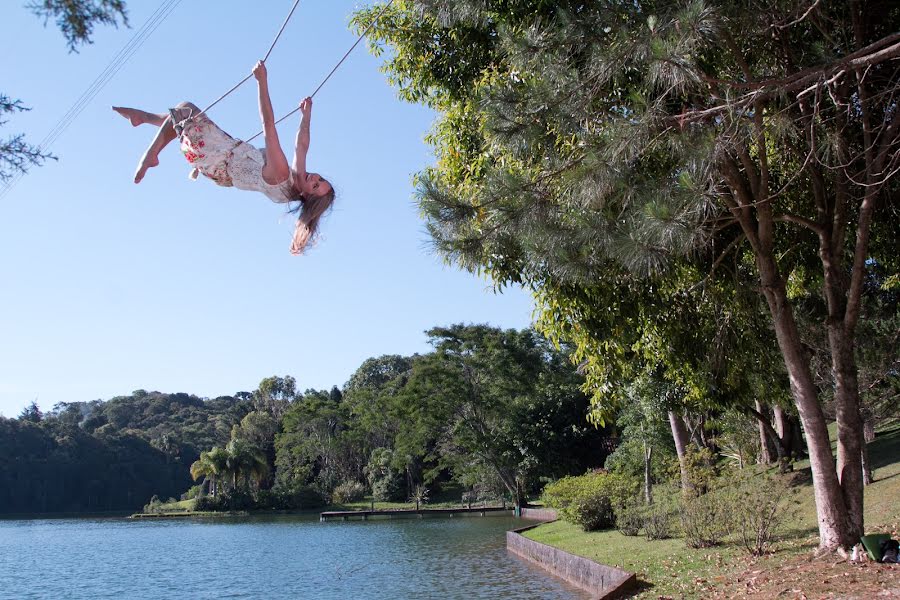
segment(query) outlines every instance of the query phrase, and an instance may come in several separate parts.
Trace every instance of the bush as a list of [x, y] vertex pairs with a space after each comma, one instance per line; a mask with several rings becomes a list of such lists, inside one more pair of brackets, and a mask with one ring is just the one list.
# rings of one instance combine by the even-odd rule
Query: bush
[[680, 510], [680, 516], [686, 544], [693, 548], [704, 548], [719, 545], [732, 527], [732, 512], [730, 500], [722, 493], [711, 492], [697, 497], [687, 498], [683, 501]]
[[675, 512], [673, 508], [670, 504], [662, 502], [657, 502], [656, 504], [646, 507], [643, 516], [643, 528], [646, 539], [655, 540], [667, 539], [673, 536], [675, 525]]
[[785, 477], [761, 475], [742, 475], [737, 477], [730, 495], [732, 504], [741, 508], [734, 514], [734, 524], [738, 532], [743, 546], [750, 555], [759, 556], [769, 551], [773, 540], [791, 512], [790, 506], [794, 492]]
[[616, 510], [614, 510], [617, 529], [624, 535], [629, 536], [637, 536], [643, 527], [646, 509], [647, 509], [641, 499], [627, 501], [623, 506]]
[[248, 510], [257, 508], [257, 504], [252, 494], [245, 490], [239, 489], [234, 489], [219, 493], [216, 497], [208, 496], [204, 496], [197, 499], [195, 505], [195, 510], [200, 511], [231, 511]]
[[614, 513], [610, 498], [601, 492], [595, 492], [586, 494], [575, 499], [563, 512], [564, 518], [581, 526], [584, 531], [591, 531], [610, 528], [614, 523]]
[[342, 504], [352, 502], [363, 499], [366, 494], [366, 487], [362, 484], [356, 481], [346, 481], [335, 488], [332, 493], [332, 502], [336, 504]]
[[258, 500], [259, 508], [264, 508], [278, 510], [303, 510], [323, 507], [326, 503], [325, 499], [313, 486], [279, 486], [270, 490], [259, 491]]
[[599, 472], [577, 477], [567, 477], [548, 485], [544, 490], [543, 499], [546, 505], [557, 510], [563, 519], [579, 525], [586, 531], [612, 527], [615, 523], [615, 510], [622, 508], [627, 501], [638, 493], [639, 485], [635, 479], [623, 475], [604, 472]]
[[701, 496], [705, 494], [714, 487], [718, 474], [716, 466], [716, 457], [710, 449], [706, 448], [698, 449], [692, 448], [686, 454], [685, 459], [685, 465], [688, 475], [690, 489], [685, 491], [695, 496]]
[[153, 495], [149, 503], [143, 507], [143, 513], [159, 513], [163, 512], [162, 509], [163, 503], [157, 495]]
[[378, 448], [373, 451], [365, 471], [375, 501], [403, 501], [405, 484], [404, 474], [392, 466], [393, 452], [388, 448]]
[[181, 495], [181, 500], [188, 500], [197, 498], [203, 495], [203, 484], [199, 484], [191, 487], [185, 493]]

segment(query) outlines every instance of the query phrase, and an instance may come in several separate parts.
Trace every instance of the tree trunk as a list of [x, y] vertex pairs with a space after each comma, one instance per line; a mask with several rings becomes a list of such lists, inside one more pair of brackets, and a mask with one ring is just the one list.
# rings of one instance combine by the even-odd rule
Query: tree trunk
[[857, 369], [855, 361], [853, 345], [846, 337], [842, 324], [829, 324], [829, 342], [832, 355], [832, 369], [835, 380], [835, 405], [837, 428], [837, 473], [849, 523], [850, 533], [855, 539], [864, 534], [863, 490], [864, 486], [863, 468], [861, 459], [864, 448], [863, 435], [863, 427], [859, 403]]
[[781, 406], [775, 405], [773, 411], [775, 423], [774, 428], [781, 443], [786, 452], [791, 458], [798, 459], [801, 453], [802, 440], [797, 439], [796, 431], [791, 416]]
[[[791, 390], [806, 436], [812, 473], [820, 539], [820, 548], [831, 550], [841, 547], [848, 548], [855, 544], [859, 537], [847, 516], [847, 508], [841, 485], [834, 467], [834, 459], [824, 414], [818, 400], [816, 387], [811, 374], [808, 357], [805, 353], [783, 282], [771, 253], [757, 254], [757, 263], [764, 294], [772, 317], [778, 343], [788, 373]], [[859, 471], [858, 451], [854, 456], [854, 461]]]
[[868, 444], [875, 440], [874, 420], [870, 417], [863, 420], [863, 436], [864, 436], [861, 455], [863, 472], [863, 481], [866, 486], [874, 482], [873, 470], [869, 459]]
[[645, 500], [648, 505], [653, 503], [652, 490], [651, 465], [653, 447], [644, 442], [644, 488]]
[[765, 443], [770, 448], [766, 451], [769, 453], [770, 461], [764, 464], [770, 464], [777, 460], [780, 473], [787, 473], [790, 469], [790, 463], [789, 452], [779, 435], [770, 422], [767, 414], [758, 410], [760, 406], [765, 407], [756, 401], [757, 409], [749, 409], [751, 413], [756, 418], [761, 434], [761, 443]]
[[757, 399], [755, 402], [756, 410], [759, 414], [757, 417], [757, 423], [760, 446], [759, 464], [771, 464], [775, 462], [777, 450], [773, 441], [767, 430], [769, 407]]
[[687, 462], [687, 458], [688, 446], [690, 442], [690, 437], [682, 417], [673, 411], [669, 411], [668, 414], [672, 433], [676, 448], [679, 464], [681, 477], [682, 491], [685, 495], [689, 494], [693, 487], [691, 483]]

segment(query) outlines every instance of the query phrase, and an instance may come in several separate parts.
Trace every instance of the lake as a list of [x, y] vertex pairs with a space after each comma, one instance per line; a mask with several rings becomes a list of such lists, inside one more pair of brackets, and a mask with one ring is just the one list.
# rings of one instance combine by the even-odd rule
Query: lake
[[407, 599], [527, 599], [584, 600], [589, 596], [505, 551], [505, 530], [525, 526], [530, 522], [505, 516], [380, 520], [320, 523], [316, 516], [281, 516], [234, 519], [157, 520], [89, 519], [0, 520], [0, 598], [18, 599], [178, 598]]

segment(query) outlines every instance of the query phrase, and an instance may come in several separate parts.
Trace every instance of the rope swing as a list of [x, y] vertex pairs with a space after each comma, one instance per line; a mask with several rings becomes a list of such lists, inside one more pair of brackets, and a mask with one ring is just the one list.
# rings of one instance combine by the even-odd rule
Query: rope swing
[[[394, 0], [389, 0], [382, 8], [370, 24], [317, 87], [310, 97], [314, 97], [365, 37], [388, 8], [392, 5]], [[301, 0], [295, 0], [291, 9], [261, 62], [266, 62], [294, 13]], [[204, 109], [195, 115], [191, 115], [192, 118], [205, 114], [222, 100], [228, 96], [253, 77], [252, 72]], [[298, 107], [275, 121], [276, 125], [300, 110]], [[260, 131], [245, 141], [249, 142], [264, 133]]]

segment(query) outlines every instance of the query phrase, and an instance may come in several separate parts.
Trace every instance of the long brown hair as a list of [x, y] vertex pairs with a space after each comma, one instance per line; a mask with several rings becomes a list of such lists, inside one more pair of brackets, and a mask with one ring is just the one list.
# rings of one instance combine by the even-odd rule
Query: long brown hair
[[298, 188], [291, 186], [290, 193], [291, 199], [299, 201], [299, 205], [289, 211], [292, 213], [299, 212], [291, 245], [291, 253], [295, 255], [303, 254], [305, 250], [314, 244], [318, 235], [318, 226], [321, 218], [333, 204], [335, 197], [335, 192], [332, 185], [328, 193], [322, 195], [308, 196], [304, 195]]

